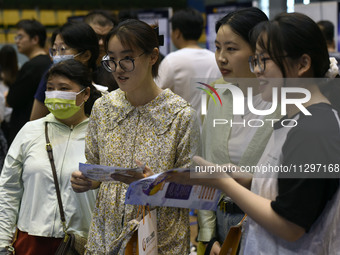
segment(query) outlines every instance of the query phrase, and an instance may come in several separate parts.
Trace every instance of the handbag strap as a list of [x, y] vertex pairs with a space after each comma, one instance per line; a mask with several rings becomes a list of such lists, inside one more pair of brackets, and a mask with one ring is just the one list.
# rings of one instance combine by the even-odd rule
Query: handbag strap
[[54, 162], [53, 152], [52, 150], [52, 146], [49, 139], [48, 134], [48, 122], [45, 122], [45, 133], [46, 145], [46, 149], [51, 166], [52, 170], [53, 177], [56, 191], [59, 208], [64, 233], [66, 234], [66, 223], [65, 216], [63, 208], [62, 200], [61, 198], [59, 184], [56, 170]]

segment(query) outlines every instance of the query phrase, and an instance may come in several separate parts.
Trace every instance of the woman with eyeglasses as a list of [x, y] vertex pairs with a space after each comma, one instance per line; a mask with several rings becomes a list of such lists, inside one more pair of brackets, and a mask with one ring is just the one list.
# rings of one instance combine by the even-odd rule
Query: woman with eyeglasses
[[[244, 107], [244, 114], [238, 116], [232, 112], [241, 105], [234, 106], [233, 96], [230, 90], [226, 88], [215, 88], [220, 96], [223, 105], [214, 105], [213, 99], [209, 101], [207, 113], [203, 124], [202, 145], [202, 156], [209, 161], [219, 164], [231, 163], [240, 166], [250, 166], [257, 163], [263, 152], [272, 132], [271, 122], [264, 122], [264, 116], [260, 116], [251, 112], [247, 103], [247, 98], [251, 96], [254, 107], [259, 110], [270, 108], [271, 103], [264, 101], [261, 97], [258, 81], [249, 68], [248, 59], [254, 52], [250, 44], [249, 33], [256, 24], [269, 19], [259, 8], [251, 7], [230, 12], [216, 23], [215, 55], [217, 63], [223, 77], [224, 83], [231, 84], [242, 91], [246, 99], [240, 102]], [[198, 218], [199, 228], [198, 239], [200, 243], [198, 249], [198, 254], [210, 254], [214, 255], [220, 253], [220, 249], [231, 227], [238, 224], [244, 216], [244, 212], [224, 193], [220, 198], [216, 212], [202, 210], [198, 211]], [[271, 114], [270, 118], [277, 119], [279, 115], [278, 111]], [[226, 124], [216, 125], [216, 120], [227, 120]], [[248, 88], [252, 88], [253, 93], [248, 95]], [[258, 122], [254, 125], [250, 124], [254, 119]], [[263, 121], [265, 125], [258, 125], [259, 121]]]
[[96, 197], [96, 192], [92, 190], [78, 195], [72, 190], [70, 180], [72, 172], [78, 169], [79, 162], [85, 162], [84, 148], [85, 144], [85, 135], [88, 124], [88, 117], [94, 102], [102, 94], [93, 87], [89, 69], [77, 60], [67, 60], [52, 66], [46, 76], [47, 87], [45, 104], [51, 113], [45, 117], [38, 120], [29, 122], [21, 129], [11, 145], [6, 157], [0, 180], [0, 254], [34, 255], [43, 254], [55, 254], [58, 247], [63, 240], [64, 232], [51, 165], [49, 156], [46, 149], [47, 142], [45, 136], [47, 136], [52, 147], [53, 161], [55, 166], [66, 223], [66, 231], [70, 234], [76, 234], [86, 239], [88, 233]]
[[[73, 173], [71, 181], [73, 189], [78, 192], [99, 188], [98, 196], [87, 244], [87, 254], [113, 254], [117, 248], [114, 244], [118, 239], [124, 227], [137, 216], [138, 206], [125, 205], [125, 196], [128, 184], [134, 181], [171, 168], [188, 167], [198, 142], [198, 126], [195, 120], [196, 113], [187, 102], [167, 89], [163, 90], [156, 85], [153, 78], [157, 75], [159, 63], [159, 42], [156, 30], [144, 22], [136, 20], [127, 20], [122, 22], [109, 33], [106, 39], [106, 47], [107, 55], [103, 61], [103, 66], [112, 73], [120, 88], [104, 96], [96, 103], [91, 116], [86, 141], [86, 151], [87, 163], [128, 168], [143, 167], [143, 173], [135, 174], [130, 177], [115, 175], [112, 182], [97, 183], [86, 178], [78, 171]], [[158, 254], [189, 254], [189, 209], [157, 207]]]
[[[291, 97], [301, 104], [288, 104], [286, 108], [287, 115], [275, 124], [272, 136], [257, 166], [259, 170], [252, 179], [241, 178], [243, 184], [251, 184], [250, 191], [232, 178], [220, 178], [223, 177], [236, 177], [239, 173], [224, 174], [217, 179], [194, 179], [182, 174], [175, 174], [169, 181], [208, 185], [220, 189], [230, 196], [249, 216], [243, 248], [244, 254], [331, 254], [338, 254], [340, 247], [340, 220], [339, 216], [340, 204], [339, 173], [340, 159], [340, 123], [338, 113], [321, 93], [318, 86], [318, 78], [328, 77], [331, 72], [329, 68], [330, 64], [326, 43], [317, 24], [307, 16], [297, 13], [282, 13], [270, 22], [264, 22], [257, 26], [252, 35], [254, 47], [256, 44], [256, 55], [250, 58], [250, 65], [260, 82], [262, 98], [269, 101], [273, 100], [273, 88], [278, 89], [280, 96], [285, 91], [291, 91]], [[200, 165], [210, 165], [210, 163], [198, 157], [194, 160]], [[265, 169], [283, 169], [278, 171], [265, 171]], [[306, 96], [308, 100], [301, 103]]]
[[[96, 63], [99, 53], [98, 39], [94, 31], [88, 24], [81, 22], [68, 22], [53, 32], [51, 39], [51, 43], [52, 47], [50, 48], [49, 52], [54, 64], [69, 59], [74, 59], [81, 62], [88, 67], [92, 75], [96, 68]], [[42, 79], [36, 92], [30, 119], [33, 120], [43, 117], [49, 113], [48, 109], [44, 105], [46, 85], [45, 79]], [[105, 91], [109, 88], [100, 85], [94, 84], [99, 91]]]

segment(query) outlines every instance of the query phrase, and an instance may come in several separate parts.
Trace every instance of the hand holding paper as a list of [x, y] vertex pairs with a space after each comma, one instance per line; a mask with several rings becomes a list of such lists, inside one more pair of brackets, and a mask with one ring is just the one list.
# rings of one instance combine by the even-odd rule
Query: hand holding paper
[[127, 168], [108, 166], [85, 164], [79, 163], [79, 169], [82, 174], [86, 177], [90, 179], [102, 182], [105, 181], [116, 181], [112, 178], [112, 174], [115, 174], [120, 173], [118, 174], [122, 176], [124, 175], [129, 176], [133, 175], [138, 176], [138, 175], [143, 176], [143, 171], [144, 170], [139, 167], [135, 168]]
[[71, 184], [74, 191], [78, 193], [86, 192], [92, 188], [92, 181], [87, 178], [79, 171], [74, 171], [71, 176]]
[[148, 177], [135, 182], [131, 183], [126, 194], [126, 204], [160, 206], [164, 206], [185, 208], [209, 210], [216, 210], [217, 205], [220, 192], [213, 188], [194, 185], [185, 185], [168, 182], [168, 178], [174, 173], [178, 173], [189, 178], [194, 169], [188, 169], [171, 169], [166, 172]]
[[224, 165], [220, 166], [218, 164], [214, 164], [198, 156], [194, 156], [193, 159], [196, 164], [194, 171], [188, 172], [170, 172], [166, 182], [173, 182], [181, 184], [194, 185], [201, 185], [211, 187], [215, 187], [216, 181], [218, 179], [231, 177], [224, 171], [220, 171], [220, 169], [228, 169], [229, 164]]
[[154, 174], [152, 170], [140, 161], [136, 159], [136, 163], [138, 167], [141, 171], [133, 171], [129, 170], [123, 171], [117, 171], [111, 175], [112, 178], [117, 181], [123, 182], [127, 184], [129, 184], [133, 182], [152, 175]]

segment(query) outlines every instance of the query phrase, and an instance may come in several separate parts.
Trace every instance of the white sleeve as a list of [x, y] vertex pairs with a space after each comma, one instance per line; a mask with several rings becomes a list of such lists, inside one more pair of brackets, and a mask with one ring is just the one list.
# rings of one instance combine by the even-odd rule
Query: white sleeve
[[172, 67], [168, 58], [166, 56], [160, 64], [158, 72], [158, 76], [155, 80], [156, 84], [161, 88], [164, 89], [168, 88], [172, 90], [173, 92], [174, 80], [173, 67]]
[[11, 244], [17, 221], [18, 213], [23, 192], [22, 171], [22, 156], [20, 143], [15, 143], [15, 140], [20, 139], [20, 135], [18, 133], [17, 139], [14, 140], [12, 145], [5, 159], [4, 167], [3, 167], [0, 178], [0, 249], [10, 244]]

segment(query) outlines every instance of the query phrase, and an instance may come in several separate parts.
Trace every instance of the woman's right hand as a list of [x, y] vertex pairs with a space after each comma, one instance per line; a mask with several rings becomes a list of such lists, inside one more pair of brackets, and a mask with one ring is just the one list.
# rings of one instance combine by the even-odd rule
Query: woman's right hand
[[[78, 193], [85, 192], [91, 189], [96, 188], [96, 182], [93, 181], [84, 176], [80, 171], [74, 171], [71, 176], [71, 184], [74, 191]], [[97, 188], [99, 185], [98, 183], [98, 185]]]
[[218, 241], [215, 241], [215, 242], [212, 247], [210, 253], [210, 255], [219, 255], [221, 248], [221, 247]]
[[[221, 248], [220, 243], [217, 241], [215, 241], [212, 246], [211, 245], [210, 251], [205, 250], [204, 254], [207, 254], [205, 253], [209, 252], [209, 255], [219, 255]], [[209, 242], [205, 244], [205, 248], [207, 249], [207, 247], [208, 247], [210, 243]]]

